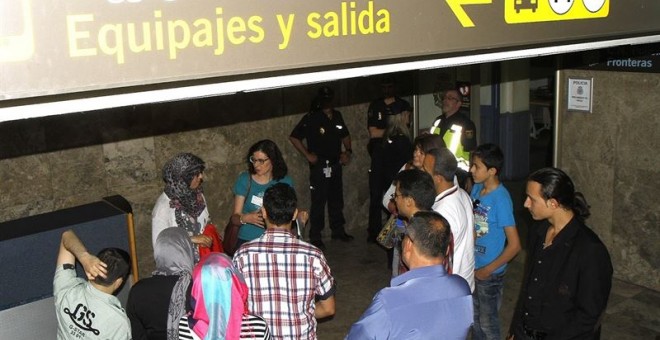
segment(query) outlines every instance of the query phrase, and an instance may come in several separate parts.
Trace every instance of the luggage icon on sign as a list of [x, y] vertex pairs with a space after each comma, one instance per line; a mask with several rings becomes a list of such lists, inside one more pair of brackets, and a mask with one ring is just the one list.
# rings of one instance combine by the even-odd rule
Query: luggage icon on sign
[[538, 7], [538, 0], [515, 0], [514, 7], [514, 8], [517, 14], [518, 13], [523, 9], [531, 9], [534, 13]]

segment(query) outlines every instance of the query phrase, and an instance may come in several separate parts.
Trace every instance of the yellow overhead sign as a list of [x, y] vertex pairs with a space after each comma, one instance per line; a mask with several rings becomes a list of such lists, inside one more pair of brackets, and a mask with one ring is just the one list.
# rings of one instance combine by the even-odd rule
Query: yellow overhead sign
[[601, 18], [608, 16], [610, 0], [505, 0], [505, 19], [508, 24], [515, 24], [541, 22], [571, 20]]
[[407, 0], [308, 0], [304, 1], [230, 0], [0, 0], [0, 107], [15, 105], [11, 101], [34, 97], [45, 97], [49, 100], [63, 94], [97, 91], [105, 93], [127, 91], [120, 88], [153, 88], [182, 86], [194, 82], [219, 84], [238, 79], [250, 79], [274, 75], [289, 75], [323, 69], [333, 69], [408, 60], [477, 54], [487, 50], [508, 51], [531, 45], [547, 46], [575, 41], [597, 41], [623, 37], [660, 36], [660, 0]]

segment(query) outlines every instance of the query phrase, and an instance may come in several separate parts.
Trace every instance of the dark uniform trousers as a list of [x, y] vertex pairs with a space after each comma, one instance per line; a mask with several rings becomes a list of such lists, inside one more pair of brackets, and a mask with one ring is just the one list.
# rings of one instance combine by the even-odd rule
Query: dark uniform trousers
[[369, 141], [368, 150], [371, 160], [369, 172], [369, 189], [370, 195], [369, 214], [368, 237], [374, 241], [381, 230], [382, 226], [382, 197], [384, 190], [382, 186], [383, 178], [383, 138], [373, 138]]
[[310, 180], [311, 202], [310, 220], [311, 224], [309, 233], [311, 241], [321, 241], [321, 232], [324, 228], [325, 220], [325, 207], [327, 203], [330, 227], [332, 231], [332, 235], [343, 235], [345, 221], [343, 213], [343, 208], [344, 204], [343, 197], [342, 168], [341, 164], [337, 161], [328, 163], [331, 169], [331, 176], [327, 178], [324, 169], [326, 166], [326, 160], [320, 157], [315, 165], [310, 165]]

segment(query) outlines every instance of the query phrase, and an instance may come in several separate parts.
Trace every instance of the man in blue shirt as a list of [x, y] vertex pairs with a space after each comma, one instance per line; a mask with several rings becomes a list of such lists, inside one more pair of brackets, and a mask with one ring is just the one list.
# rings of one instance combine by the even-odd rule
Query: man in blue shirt
[[465, 339], [473, 321], [473, 310], [471, 292], [468, 284], [460, 275], [448, 275], [442, 264], [450, 241], [450, 230], [447, 220], [436, 212], [428, 211], [419, 211], [411, 218], [407, 227], [407, 233], [402, 242], [402, 258], [411, 270], [392, 279], [391, 286], [383, 289], [377, 293], [371, 304], [359, 320], [352, 326], [346, 339], [402, 339], [406, 338], [427, 339]]

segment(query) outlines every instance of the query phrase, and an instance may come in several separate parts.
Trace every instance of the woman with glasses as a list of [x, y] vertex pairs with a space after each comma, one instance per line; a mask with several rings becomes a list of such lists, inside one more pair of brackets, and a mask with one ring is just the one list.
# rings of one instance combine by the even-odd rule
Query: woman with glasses
[[287, 174], [288, 168], [277, 145], [271, 140], [266, 139], [257, 142], [250, 147], [246, 157], [247, 171], [240, 173], [233, 187], [234, 197], [234, 206], [232, 218], [234, 223], [238, 223], [242, 225], [239, 231], [236, 249], [246, 242], [260, 237], [265, 232], [265, 223], [260, 211], [263, 201], [264, 192], [275, 183], [285, 183], [293, 187], [292, 179]]

